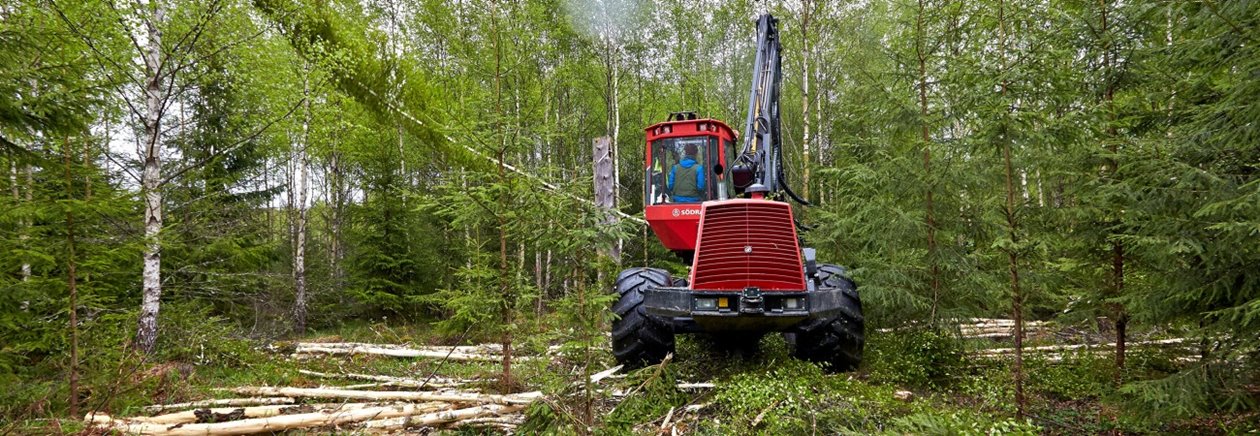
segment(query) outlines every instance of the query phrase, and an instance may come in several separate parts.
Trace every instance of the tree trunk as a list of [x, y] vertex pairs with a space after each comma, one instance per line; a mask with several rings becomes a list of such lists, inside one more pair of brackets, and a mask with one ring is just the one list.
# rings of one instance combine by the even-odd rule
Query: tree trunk
[[809, 63], [811, 54], [808, 41], [809, 35], [808, 31], [811, 19], [811, 8], [814, 3], [807, 0], [803, 0], [800, 26], [802, 43], [801, 48], [802, 108], [801, 118], [803, 131], [802, 135], [803, 165], [802, 194], [806, 201], [810, 199], [811, 139], [810, 134], [810, 74]]
[[[1016, 199], [1015, 172], [1012, 161], [1012, 145], [1009, 136], [1004, 133], [999, 137], [1002, 147], [1004, 166], [1006, 199], [1005, 216], [1010, 246], [1006, 248], [1008, 259], [1014, 328], [1014, 362], [1012, 368], [1015, 387], [1016, 419], [1021, 421], [1025, 415], [1026, 401], [1024, 390], [1023, 347], [1024, 330], [1022, 309], [1023, 297], [1021, 290], [1018, 263], [1018, 224], [1016, 216]], [[1003, 78], [1008, 67], [1006, 57], [1006, 38], [1005, 5], [1004, 0], [1000, 0], [998, 11], [999, 39], [999, 56], [1001, 60], [999, 75]], [[1008, 83], [1004, 77], [1000, 84], [1000, 96], [1006, 98]]]
[[[23, 198], [19, 182], [19, 171], [16, 159], [16, 153], [10, 153], [10, 172], [11, 192], [15, 204], [21, 204]], [[27, 235], [28, 227], [25, 223], [25, 219], [20, 219], [18, 225], [20, 229], [18, 237], [19, 242], [19, 246], [25, 248], [29, 236]], [[31, 265], [22, 255], [22, 262], [19, 270], [21, 281], [24, 282], [28, 281], [31, 275]], [[29, 181], [30, 169], [29, 164], [24, 171], [28, 176], [27, 180]], [[30, 191], [28, 182], [28, 196]], [[27, 198], [27, 204], [29, 204], [29, 198]]]
[[927, 254], [929, 266], [929, 286], [932, 297], [930, 312], [930, 322], [935, 325], [941, 296], [940, 270], [938, 260], [936, 234], [937, 226], [934, 201], [934, 185], [931, 154], [931, 130], [928, 119], [929, 113], [927, 93], [927, 82], [925, 42], [924, 15], [927, 11], [924, 0], [919, 0], [916, 21], [916, 52], [919, 70], [918, 83], [918, 95], [920, 114], [920, 129], [923, 152], [923, 164], [925, 184], [925, 223], [927, 234]]
[[1014, 339], [1015, 357], [1013, 367], [1015, 385], [1016, 415], [1017, 420], [1023, 418], [1025, 407], [1025, 400], [1023, 388], [1023, 325], [1022, 302], [1023, 298], [1020, 287], [1017, 250], [1018, 238], [1018, 229], [1015, 214], [1015, 189], [1013, 177], [1013, 169], [1009, 139], [1003, 139], [1003, 155], [1005, 167], [1006, 201], [1006, 218], [1011, 247], [1007, 248], [1013, 318], [1015, 322], [1014, 329]]
[[330, 239], [330, 251], [329, 258], [333, 289], [341, 296], [344, 283], [343, 258], [343, 242], [342, 229], [344, 217], [345, 190], [341, 165], [341, 154], [339, 150], [339, 133], [341, 129], [341, 116], [342, 112], [339, 101], [337, 111], [337, 124], [338, 128], [333, 130], [332, 151], [329, 158], [329, 173], [328, 180], [331, 200]]
[[[612, 35], [607, 35], [606, 56], [606, 64], [608, 83], [607, 95], [610, 112], [608, 122], [608, 134], [611, 138], [609, 153], [612, 165], [612, 210], [619, 210], [620, 198], [619, 160], [618, 154], [620, 123], [620, 106], [618, 98], [619, 92], [619, 76], [618, 71], [620, 46]], [[619, 236], [614, 250], [617, 254], [614, 258], [615, 262], [620, 265], [620, 255], [624, 242]]]
[[[70, 358], [68, 379], [69, 391], [68, 408], [71, 416], [78, 416], [79, 391], [78, 344], [78, 332], [77, 305], [78, 296], [76, 268], [75, 235], [75, 224], [73, 212], [73, 202], [69, 202], [65, 210], [67, 233], [67, 272], [69, 327], [69, 337]], [[71, 167], [71, 151], [68, 139], [65, 145], [63, 161], [65, 168], [65, 184], [67, 198], [73, 201], [73, 181]]]
[[155, 1], [152, 7], [152, 16], [143, 20], [148, 37], [145, 61], [147, 71], [146, 84], [146, 117], [144, 121], [145, 141], [143, 151], [143, 170], [141, 180], [141, 187], [144, 199], [144, 224], [145, 246], [143, 253], [143, 299], [139, 317], [136, 344], [143, 353], [150, 354], [155, 350], [158, 333], [157, 323], [161, 293], [161, 246], [160, 235], [163, 224], [163, 200], [161, 181], [161, 140], [163, 103], [166, 97], [162, 70], [163, 61], [161, 41], [162, 34], [158, 27], [164, 19], [164, 9], [161, 1]]
[[303, 91], [303, 115], [301, 139], [296, 146], [297, 168], [295, 172], [297, 179], [296, 187], [297, 193], [293, 269], [295, 292], [295, 300], [293, 313], [295, 334], [303, 334], [306, 330], [307, 306], [307, 288], [305, 255], [307, 234], [308, 216], [306, 204], [307, 200], [307, 179], [309, 168], [308, 154], [306, 149], [309, 145], [309, 132], [311, 119], [310, 102], [310, 85], [309, 81], [310, 67], [309, 62], [304, 64]]
[[[502, 364], [502, 372], [500, 382], [504, 392], [511, 392], [514, 384], [511, 371], [512, 359], [512, 330], [514, 305], [510, 283], [507, 242], [507, 224], [501, 211], [496, 213], [499, 241], [499, 285], [504, 302], [501, 313], [503, 325], [502, 345], [503, 349]], [[498, 2], [492, 4], [491, 19], [494, 37], [495, 63], [495, 87], [497, 131], [500, 136], [498, 155], [498, 182], [510, 187], [504, 160], [506, 156], [508, 142], [502, 123], [503, 116], [502, 97], [502, 58], [501, 35], [498, 28]], [[500, 207], [508, 207], [510, 199], [507, 191], [500, 191]]]
[[[1103, 99], [1107, 114], [1108, 125], [1106, 131], [1109, 142], [1108, 150], [1111, 155], [1107, 160], [1107, 175], [1114, 180], [1119, 165], [1117, 155], [1118, 151], [1116, 122], [1113, 108], [1115, 87], [1113, 73], [1113, 60], [1111, 50], [1108, 8], [1107, 0], [1100, 0], [1100, 32], [1103, 43], [1103, 70], [1104, 90]], [[1125, 258], [1124, 249], [1120, 241], [1114, 239], [1111, 243], [1112, 258], [1111, 262], [1112, 270], [1110, 298], [1119, 298], [1124, 292], [1124, 270]], [[1114, 323], [1116, 337], [1115, 364], [1117, 369], [1123, 369], [1125, 365], [1125, 339], [1127, 327], [1128, 315], [1123, 305], [1118, 303], [1111, 303], [1115, 319]], [[1118, 214], [1111, 224], [1120, 224], [1122, 209], [1118, 207], [1113, 212]], [[1122, 382], [1122, 371], [1116, 371], [1116, 383]]]

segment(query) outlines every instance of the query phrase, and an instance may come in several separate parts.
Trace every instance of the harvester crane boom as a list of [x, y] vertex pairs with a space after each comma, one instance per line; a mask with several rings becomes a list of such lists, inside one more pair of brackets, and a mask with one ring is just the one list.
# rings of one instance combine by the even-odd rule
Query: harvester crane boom
[[783, 168], [782, 141], [779, 102], [782, 77], [781, 66], [781, 46], [777, 24], [778, 20], [768, 13], [758, 17], [758, 32], [756, 53], [750, 93], [743, 148], [736, 164], [746, 166], [745, 170], [754, 173], [754, 184], [748, 187], [747, 191], [775, 194], [781, 191], [801, 204], [809, 203], [798, 197], [786, 184]]

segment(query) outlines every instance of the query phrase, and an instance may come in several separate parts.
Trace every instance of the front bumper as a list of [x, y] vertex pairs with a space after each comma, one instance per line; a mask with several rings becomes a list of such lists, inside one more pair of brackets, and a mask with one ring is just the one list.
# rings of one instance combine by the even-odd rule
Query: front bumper
[[672, 322], [675, 332], [730, 332], [734, 331], [755, 332], [785, 331], [808, 319], [829, 318], [838, 315], [842, 301], [841, 291], [829, 289], [792, 291], [762, 291], [756, 288], [749, 288], [742, 290], [700, 290], [684, 288], [655, 288], [644, 293], [644, 308], [651, 314]]

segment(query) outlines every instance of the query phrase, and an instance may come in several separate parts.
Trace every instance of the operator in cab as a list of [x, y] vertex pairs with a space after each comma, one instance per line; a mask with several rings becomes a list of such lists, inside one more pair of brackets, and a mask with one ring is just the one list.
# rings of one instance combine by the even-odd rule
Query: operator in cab
[[692, 203], [701, 201], [703, 196], [704, 178], [703, 166], [696, 161], [698, 149], [694, 143], [689, 143], [684, 146], [684, 158], [672, 167], [668, 176], [667, 185], [669, 191], [673, 193], [673, 201], [680, 203]]

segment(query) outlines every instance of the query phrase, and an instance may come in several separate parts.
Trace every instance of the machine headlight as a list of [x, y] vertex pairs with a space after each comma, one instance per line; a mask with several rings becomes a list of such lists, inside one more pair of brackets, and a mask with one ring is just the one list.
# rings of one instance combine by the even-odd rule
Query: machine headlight
[[717, 307], [717, 299], [713, 298], [696, 298], [696, 310], [715, 310]]
[[794, 310], [802, 308], [802, 299], [798, 298], [786, 298], [784, 301], [784, 308], [790, 310]]

